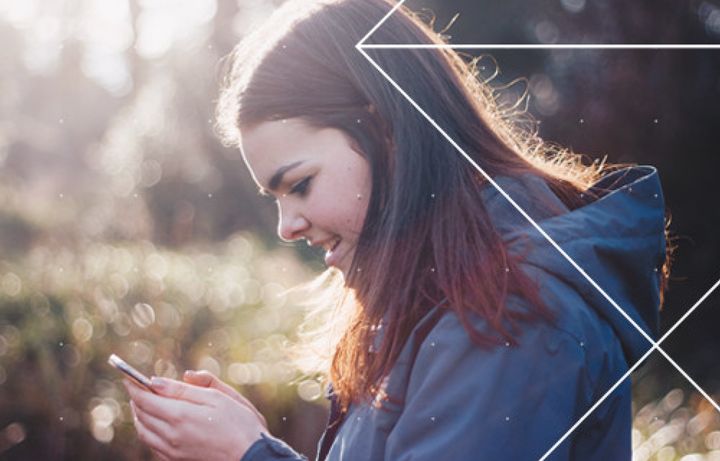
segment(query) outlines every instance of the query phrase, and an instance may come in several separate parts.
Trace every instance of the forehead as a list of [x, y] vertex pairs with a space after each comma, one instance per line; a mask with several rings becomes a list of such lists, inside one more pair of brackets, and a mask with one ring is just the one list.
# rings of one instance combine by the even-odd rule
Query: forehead
[[319, 130], [309, 126], [298, 119], [289, 119], [263, 122], [241, 130], [241, 139], [240, 144], [243, 157], [248, 166], [254, 172], [268, 168], [277, 168], [285, 164], [296, 161], [305, 156], [315, 148], [317, 148], [321, 140], [317, 135]]
[[302, 171], [310, 167], [321, 167], [339, 171], [362, 159], [363, 155], [353, 140], [343, 130], [327, 127], [315, 127], [298, 118], [268, 121], [245, 128], [241, 127], [240, 145], [243, 158], [255, 182], [263, 189], [269, 186], [270, 178], [289, 167], [295, 172], [294, 166], [302, 165], [296, 171]]

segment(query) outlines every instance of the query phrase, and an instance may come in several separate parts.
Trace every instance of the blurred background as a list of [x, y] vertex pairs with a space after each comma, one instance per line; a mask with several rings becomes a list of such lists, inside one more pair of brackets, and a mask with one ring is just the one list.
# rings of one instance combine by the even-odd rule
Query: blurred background
[[[258, 196], [236, 150], [223, 147], [213, 133], [213, 111], [221, 74], [220, 59], [281, 2], [265, 0], [0, 0], [0, 227], [0, 459], [91, 460], [151, 459], [151, 454], [136, 440], [125, 393], [116, 372], [105, 363], [110, 352], [118, 353], [145, 373], [177, 377], [187, 368], [207, 368], [242, 390], [267, 417], [272, 432], [312, 458], [326, 419], [327, 405], [317, 381], [300, 375], [281, 354], [305, 314], [298, 299], [282, 294], [283, 289], [308, 280], [323, 269], [321, 257], [303, 244], [283, 245], [275, 237], [276, 211], [271, 202]], [[655, 165], [660, 171], [678, 250], [661, 323], [665, 332], [720, 278], [720, 210], [716, 188], [720, 157], [716, 146], [720, 115], [720, 50], [572, 50], [494, 51], [468, 50], [490, 74], [500, 70], [492, 85], [511, 85], [501, 92], [512, 99], [529, 90], [530, 108], [544, 138], [595, 158]], [[720, 43], [720, 1], [549, 0], [492, 2], [411, 0], [406, 6], [435, 14], [435, 30], [441, 30], [459, 13], [448, 33], [453, 43]], [[655, 354], [634, 375], [634, 454], [636, 460], [720, 460], [720, 414], [664, 359]], [[710, 296], [663, 347], [717, 402], [720, 395], [720, 339], [717, 333], [719, 295]]]

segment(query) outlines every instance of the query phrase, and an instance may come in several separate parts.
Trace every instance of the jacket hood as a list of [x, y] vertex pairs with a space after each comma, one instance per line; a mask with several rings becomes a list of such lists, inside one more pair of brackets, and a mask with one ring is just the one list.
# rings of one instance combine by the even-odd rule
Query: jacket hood
[[[518, 177], [499, 177], [494, 180], [617, 305], [640, 328], [653, 339], [658, 337], [661, 268], [665, 260], [664, 203], [658, 171], [652, 166], [634, 166], [609, 173], [580, 196], [586, 203], [571, 212], [559, 199], [541, 177], [529, 174]], [[628, 364], [635, 363], [652, 346], [641, 332], [575, 267], [492, 185], [483, 190], [483, 200], [494, 226], [508, 246], [510, 253], [521, 255], [524, 263], [538, 267], [573, 287], [601, 317], [610, 324], [621, 342]]]

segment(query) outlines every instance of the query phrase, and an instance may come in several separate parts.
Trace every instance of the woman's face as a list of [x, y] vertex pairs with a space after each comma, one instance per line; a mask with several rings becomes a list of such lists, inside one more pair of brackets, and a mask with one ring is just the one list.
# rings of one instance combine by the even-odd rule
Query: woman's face
[[369, 164], [353, 147], [349, 138], [339, 129], [310, 127], [299, 119], [263, 122], [250, 128], [242, 129], [241, 148], [245, 162], [262, 193], [275, 197], [279, 212], [278, 235], [282, 240], [293, 241], [303, 238], [312, 246], [322, 247], [325, 251], [325, 264], [339, 268], [346, 277], [365, 218], [371, 187]]

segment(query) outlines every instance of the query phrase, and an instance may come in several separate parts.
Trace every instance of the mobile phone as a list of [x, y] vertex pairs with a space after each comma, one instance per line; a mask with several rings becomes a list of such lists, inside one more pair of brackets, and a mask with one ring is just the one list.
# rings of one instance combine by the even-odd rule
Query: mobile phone
[[149, 378], [138, 371], [115, 354], [111, 354], [107, 362], [133, 380], [132, 381], [152, 392], [154, 392], [151, 386], [151, 381]]

